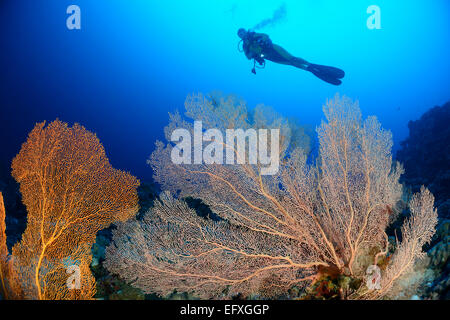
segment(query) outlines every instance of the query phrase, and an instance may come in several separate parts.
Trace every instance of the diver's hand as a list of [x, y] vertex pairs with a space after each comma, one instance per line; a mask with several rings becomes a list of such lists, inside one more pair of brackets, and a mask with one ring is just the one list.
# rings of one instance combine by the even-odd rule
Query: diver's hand
[[258, 63], [259, 65], [263, 65], [265, 61], [262, 54], [260, 55], [259, 55], [254, 58]]

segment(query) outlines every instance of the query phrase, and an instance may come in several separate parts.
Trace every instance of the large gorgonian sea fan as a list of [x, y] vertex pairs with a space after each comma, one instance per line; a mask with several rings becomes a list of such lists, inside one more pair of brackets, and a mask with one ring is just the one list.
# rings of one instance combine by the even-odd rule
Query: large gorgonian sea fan
[[20, 185], [22, 200], [27, 209], [27, 225], [20, 241], [13, 246], [11, 254], [7, 250], [4, 224], [5, 214], [2, 197], [0, 193], [0, 296], [9, 299], [69, 300], [78, 299], [92, 299], [96, 291], [95, 280], [90, 269], [92, 257], [91, 249], [98, 231], [108, 227], [115, 222], [124, 221], [135, 215], [139, 209], [137, 189], [139, 181], [129, 173], [113, 168], [109, 162], [104, 148], [95, 134], [78, 124], [69, 127], [66, 123], [56, 120], [47, 125], [43, 123], [37, 123], [28, 136], [19, 153], [12, 161], [12, 175]]
[[[114, 233], [114, 243], [107, 250], [106, 267], [148, 293], [155, 292], [163, 296], [173, 292], [189, 292], [202, 298], [247, 297], [253, 294], [288, 291], [292, 287], [302, 288], [317, 281], [325, 274], [337, 274], [357, 280], [358, 285], [350, 290], [340, 290], [341, 298], [358, 299], [376, 299], [394, 296], [398, 279], [404, 279], [423, 255], [422, 246], [431, 239], [437, 220], [433, 196], [425, 188], [410, 201], [411, 215], [402, 229], [402, 242], [390, 253], [386, 228], [396, 218], [403, 190], [398, 181], [402, 171], [400, 164], [393, 164], [391, 155], [392, 139], [390, 131], [384, 131], [374, 116], [362, 121], [358, 104], [345, 97], [327, 101], [324, 110], [326, 119], [317, 130], [320, 144], [319, 155], [314, 165], [309, 164], [302, 148], [292, 148], [291, 137], [292, 130], [283, 118], [271, 116], [266, 120], [262, 111], [256, 117], [250, 117], [244, 103], [231, 99], [213, 100], [200, 95], [186, 98], [186, 117], [203, 121], [204, 128], [280, 128], [280, 169], [276, 175], [269, 176], [261, 175], [261, 165], [175, 164], [171, 161], [172, 142], [164, 143], [159, 142], [149, 161], [155, 171], [155, 178], [166, 191], [142, 220], [135, 220], [122, 224]], [[181, 199], [188, 196], [201, 199], [221, 219], [217, 221], [200, 217]], [[381, 290], [369, 290], [364, 283], [366, 268], [383, 260]], [[192, 129], [192, 124], [177, 114], [172, 116], [165, 135], [169, 139], [175, 128]]]

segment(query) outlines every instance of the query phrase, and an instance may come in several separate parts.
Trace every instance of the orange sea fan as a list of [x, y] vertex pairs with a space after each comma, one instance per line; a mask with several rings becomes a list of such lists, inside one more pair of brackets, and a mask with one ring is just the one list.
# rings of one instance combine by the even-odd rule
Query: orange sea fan
[[[113, 222], [124, 221], [136, 214], [138, 207], [137, 189], [139, 182], [136, 178], [128, 173], [114, 169], [109, 162], [102, 145], [96, 136], [77, 123], [71, 128], [65, 123], [57, 120], [47, 125], [38, 122], [12, 163], [12, 174], [19, 184], [23, 202], [28, 210], [27, 225], [21, 241], [13, 247], [12, 252], [14, 270], [19, 276], [23, 299], [90, 299], [95, 293], [95, 281], [89, 269], [91, 258], [91, 247], [98, 231], [109, 226]], [[75, 275], [80, 277], [77, 288], [70, 288], [67, 284], [71, 268], [75, 268]], [[7, 255], [3, 246], [5, 233], [0, 229], [0, 246], [2, 261]], [[0, 212], [4, 216], [4, 210]]]

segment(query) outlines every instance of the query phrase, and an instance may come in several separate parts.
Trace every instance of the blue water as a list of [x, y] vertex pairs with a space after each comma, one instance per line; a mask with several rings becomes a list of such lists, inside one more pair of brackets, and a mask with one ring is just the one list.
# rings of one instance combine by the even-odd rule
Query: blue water
[[[168, 123], [167, 113], [176, 109], [182, 110], [185, 97], [190, 93], [218, 90], [245, 98], [252, 107], [259, 102], [270, 105], [284, 115], [297, 117], [302, 124], [318, 125], [322, 117], [322, 104], [337, 92], [359, 99], [364, 116], [376, 114], [384, 127], [392, 130], [396, 145], [408, 135], [407, 122], [418, 117], [430, 107], [442, 104], [450, 99], [450, 2], [446, 0], [421, 1], [379, 0], [331, 1], [319, 0], [297, 1], [232, 1], [80, 0], [0, 0], [0, 112], [1, 162], [7, 166], [36, 122], [58, 118], [69, 123], [78, 122], [97, 133], [115, 167], [128, 170], [144, 179], [151, 178], [151, 169], [145, 164], [156, 139], [162, 139], [164, 125]], [[336, 66], [345, 70], [346, 76], [340, 88], [330, 85], [301, 70], [268, 62], [266, 68], [253, 75], [250, 71], [252, 64], [237, 48], [237, 28], [250, 28], [273, 14], [284, 3], [285, 17], [276, 23], [259, 31], [269, 34], [273, 42], [281, 45], [291, 53], [314, 63]], [[66, 25], [66, 7], [76, 3], [81, 9], [81, 30], [67, 30]], [[366, 25], [368, 5], [377, 4], [381, 10], [381, 30], [369, 30]]]

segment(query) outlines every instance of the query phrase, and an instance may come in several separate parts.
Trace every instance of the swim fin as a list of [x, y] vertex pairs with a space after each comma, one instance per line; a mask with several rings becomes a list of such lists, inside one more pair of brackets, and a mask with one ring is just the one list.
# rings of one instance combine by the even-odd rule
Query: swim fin
[[305, 70], [309, 71], [322, 80], [334, 85], [339, 85], [343, 82], [339, 79], [341, 79], [345, 76], [345, 72], [342, 70], [338, 68], [333, 67], [314, 64], [310, 63]]

